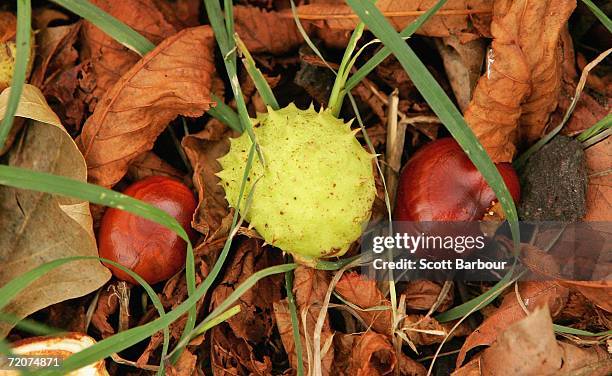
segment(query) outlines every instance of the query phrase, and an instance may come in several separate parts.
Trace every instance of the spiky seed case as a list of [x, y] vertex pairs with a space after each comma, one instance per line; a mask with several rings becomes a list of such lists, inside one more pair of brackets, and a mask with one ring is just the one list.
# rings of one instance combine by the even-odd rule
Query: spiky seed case
[[[356, 139], [349, 126], [326, 111], [317, 112], [312, 108], [301, 110], [291, 104], [285, 108], [275, 111], [269, 108], [267, 114], [260, 114], [253, 121], [254, 131], [264, 157], [265, 167], [255, 158], [240, 206], [240, 212], [268, 243], [294, 255], [299, 261], [307, 262], [326, 257], [343, 255], [359, 236], [370, 217], [372, 205], [376, 194], [372, 163], [373, 155], [366, 152]], [[232, 207], [236, 207], [244, 172], [252, 142], [246, 132], [239, 137], [231, 140], [230, 152], [218, 160], [224, 169], [218, 175], [225, 190], [227, 200]], [[250, 205], [245, 214], [245, 205], [253, 184], [257, 184]]]

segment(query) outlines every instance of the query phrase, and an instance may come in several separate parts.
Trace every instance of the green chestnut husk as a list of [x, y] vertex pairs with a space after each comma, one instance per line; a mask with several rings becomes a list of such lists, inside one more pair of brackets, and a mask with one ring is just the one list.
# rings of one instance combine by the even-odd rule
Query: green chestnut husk
[[[252, 121], [254, 132], [262, 154], [265, 167], [256, 156], [246, 183], [239, 211], [267, 243], [290, 253], [300, 262], [310, 264], [321, 258], [344, 255], [354, 241], [358, 239], [371, 216], [371, 211], [376, 192], [372, 162], [374, 156], [366, 151], [357, 140], [350, 126], [323, 109], [317, 113], [312, 106], [306, 110], [299, 109], [293, 104], [279, 110], [268, 109], [268, 113], [260, 114]], [[240, 137], [231, 139], [230, 151], [219, 160], [223, 170], [218, 173], [228, 201], [236, 209], [244, 173], [252, 143], [245, 131]], [[256, 183], [256, 188], [249, 202], [248, 196]]]

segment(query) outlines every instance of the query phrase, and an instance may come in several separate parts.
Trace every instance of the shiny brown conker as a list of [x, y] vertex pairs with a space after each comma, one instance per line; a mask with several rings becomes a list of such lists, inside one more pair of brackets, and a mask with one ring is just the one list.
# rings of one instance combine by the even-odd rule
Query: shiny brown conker
[[[99, 256], [116, 262], [132, 270], [138, 274], [146, 281], [151, 284], [166, 280], [179, 271], [185, 263], [186, 251], [186, 242], [173, 232], [165, 227], [146, 219], [119, 209], [108, 208], [103, 216], [98, 236]], [[191, 238], [195, 235], [190, 225], [197, 203], [191, 190], [184, 184], [171, 178], [160, 176], [151, 176], [136, 182], [126, 188], [123, 193], [163, 210], [175, 218]], [[129, 275], [112, 265], [106, 265], [118, 279], [136, 283]]]

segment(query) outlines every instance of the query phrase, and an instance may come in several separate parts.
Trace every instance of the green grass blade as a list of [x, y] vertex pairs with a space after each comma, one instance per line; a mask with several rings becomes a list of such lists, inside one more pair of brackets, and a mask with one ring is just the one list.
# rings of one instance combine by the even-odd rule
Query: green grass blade
[[582, 132], [577, 138], [578, 141], [582, 142], [586, 141], [592, 137], [595, 136], [609, 128], [612, 127], [612, 114], [609, 114], [588, 129]]
[[[387, 47], [383, 47], [359, 69], [351, 77], [347, 82], [345, 86], [345, 91], [350, 91], [362, 81], [366, 76], [391, 54], [391, 50]], [[411, 36], [445, 4], [449, 0], [439, 0], [438, 2], [404, 29], [400, 33], [401, 37], [406, 38]]]
[[240, 119], [234, 110], [226, 104], [224, 103], [223, 99], [219, 98], [215, 94], [211, 94], [211, 98], [217, 103], [215, 107], [213, 107], [208, 110], [208, 114], [222, 122], [227, 125], [231, 128], [237, 131], [242, 133], [243, 130], [241, 124]]
[[336, 77], [328, 103], [328, 108], [335, 117], [338, 117], [340, 113], [345, 93], [344, 87], [352, 67], [352, 60], [351, 58], [359, 40], [363, 34], [365, 26], [361, 21], [353, 31], [350, 39], [346, 48], [339, 68], [337, 77]]
[[584, 330], [578, 329], [556, 324], [553, 324], [553, 327], [556, 333], [568, 334], [580, 336], [595, 337], [601, 337], [608, 336], [612, 335], [612, 330], [607, 331], [598, 333], [592, 333]]
[[612, 32], [612, 22], [609, 17], [590, 0], [582, 0], [583, 2], [600, 21], [607, 29], [611, 34]]
[[299, 330], [299, 321], [297, 311], [297, 307], [294, 295], [292, 291], [293, 287], [293, 280], [294, 278], [293, 271], [287, 271], [285, 274], [285, 287], [292, 326], [292, 332], [295, 349], [297, 360], [297, 376], [304, 376], [304, 370], [301, 338]]
[[477, 168], [495, 193], [501, 204], [510, 225], [515, 251], [520, 250], [520, 233], [516, 208], [509, 192], [499, 172], [455, 106], [415, 53], [395, 31], [374, 4], [367, 0], [347, 0], [347, 2], [374, 35], [384, 43], [395, 55], [421, 94]]
[[281, 109], [267, 81], [261, 72], [256, 66], [254, 59], [243, 42], [236, 32], [234, 35], [235, 41], [239, 50], [242, 54], [244, 56], [242, 60], [247, 72], [253, 81], [257, 90], [265, 104], [275, 110]]
[[155, 48], [155, 45], [146, 38], [127, 25], [86, 0], [50, 0], [55, 3], [80, 16], [87, 20], [99, 28], [118, 42], [138, 54], [143, 55]]
[[263, 162], [263, 155], [260, 150], [255, 136], [244, 98], [242, 94], [237, 73], [236, 56], [236, 47], [233, 36], [234, 30], [229, 30], [233, 33], [228, 34], [228, 24], [217, 0], [204, 0], [204, 4], [218, 45], [223, 57], [224, 62], [234, 96], [242, 129], [246, 131], [252, 141], [256, 145], [256, 149], [259, 159]]
[[12, 127], [14, 118], [26, 78], [27, 69], [30, 53], [31, 31], [31, 7], [30, 0], [17, 0], [17, 19], [16, 42], [16, 56], [9, 97], [6, 110], [5, 115], [0, 124], [0, 150], [4, 147], [8, 135]]

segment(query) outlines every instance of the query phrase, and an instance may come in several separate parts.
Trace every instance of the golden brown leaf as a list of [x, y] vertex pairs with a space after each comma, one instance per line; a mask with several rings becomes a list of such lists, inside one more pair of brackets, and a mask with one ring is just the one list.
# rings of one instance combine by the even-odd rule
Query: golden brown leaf
[[214, 70], [213, 57], [214, 39], [209, 25], [184, 30], [165, 40], [125, 73], [121, 78], [102, 98], [91, 117], [87, 120], [80, 138], [80, 145], [88, 165], [89, 181], [104, 186], [112, 186], [121, 179], [126, 172], [130, 162], [142, 153], [151, 149], [156, 138], [176, 116], [201, 116], [213, 103], [209, 97], [211, 77]]
[[[435, 303], [442, 289], [441, 285], [433, 281], [423, 280], [417, 280], [408, 282], [402, 294], [406, 296], [406, 306], [408, 309], [423, 310], [429, 310]], [[447, 295], [443, 298], [442, 302], [436, 311], [440, 312], [444, 312], [452, 305], [454, 298], [453, 288], [451, 289]]]
[[283, 17], [280, 12], [268, 12], [255, 7], [238, 6], [234, 7], [235, 30], [245, 44], [248, 50], [252, 53], [268, 52], [274, 54], [282, 54], [298, 47], [304, 41], [294, 21], [291, 17]]
[[150, 151], [142, 154], [135, 159], [130, 163], [127, 175], [131, 180], [135, 181], [140, 180], [146, 177], [158, 175], [166, 176], [174, 178], [178, 180], [182, 180], [184, 176], [181, 172], [163, 160], [154, 153]]
[[[486, 26], [491, 13], [493, 0], [449, 0], [436, 14], [417, 31], [418, 34], [436, 37], [447, 37], [451, 35], [457, 36], [464, 41], [471, 40], [479, 36], [489, 34]], [[320, 28], [326, 28], [338, 30], [354, 30], [359, 20], [347, 4], [311, 4], [298, 7], [298, 13], [301, 20], [305, 22], [310, 22]], [[399, 32], [437, 2], [429, 0], [401, 1], [388, 0], [380, 0], [375, 4]], [[287, 13], [286, 17], [292, 17], [291, 13]]]
[[[281, 301], [281, 287], [284, 277], [280, 274], [276, 274], [258, 282], [241, 296], [237, 302], [240, 306], [240, 312], [226, 321], [236, 337], [252, 343], [259, 343], [270, 337], [274, 326], [272, 315], [274, 302]], [[255, 239], [245, 239], [240, 245], [228, 265], [228, 269], [221, 283], [213, 292], [211, 299], [211, 305], [213, 309], [220, 304], [233, 292], [237, 286], [258, 271], [270, 266], [281, 264], [282, 260], [281, 253], [261, 246], [261, 242]]]
[[357, 338], [356, 338], [353, 345], [353, 350], [349, 362], [349, 366], [347, 370], [347, 375], [368, 376], [375, 376], [391, 374], [395, 367], [397, 362], [397, 358], [394, 350], [388, 339], [383, 335], [368, 331]]
[[221, 167], [217, 159], [229, 152], [229, 137], [236, 135], [221, 125], [216, 132], [212, 128], [221, 124], [209, 122], [204, 130], [196, 134], [185, 136], [182, 141], [182, 145], [188, 158], [194, 170], [193, 181], [198, 193], [198, 206], [194, 215], [192, 226], [206, 237], [206, 241], [210, 241], [226, 235], [229, 229], [222, 226], [223, 220], [229, 216], [228, 204], [225, 198], [225, 192], [216, 173], [221, 172]]
[[517, 144], [523, 140], [531, 142], [542, 135], [550, 114], [555, 108], [557, 104], [561, 80], [561, 51], [558, 44], [561, 32], [575, 6], [575, 0], [545, 1], [522, 0], [518, 1], [496, 0], [491, 29], [494, 38], [488, 58], [487, 72], [480, 78], [472, 99], [465, 113], [465, 119], [495, 162], [511, 161], [516, 149]]
[[[364, 320], [367, 325], [375, 331], [382, 334], [389, 335], [392, 333], [392, 320], [391, 303], [382, 293], [378, 288], [375, 281], [354, 272], [348, 272], [342, 277], [335, 287], [336, 292], [346, 300], [362, 309], [355, 312]], [[365, 310], [375, 307], [381, 307], [381, 310]]]
[[596, 305], [608, 312], [612, 313], [612, 281], [562, 281], [561, 284], [579, 292]]
[[[504, 298], [501, 305], [491, 316], [487, 317], [481, 325], [468, 336], [462, 347], [457, 359], [457, 367], [461, 366], [466, 356], [468, 351], [478, 346], [489, 345], [494, 342], [498, 335], [511, 325], [527, 316], [519, 302], [517, 296], [514, 291], [510, 291]], [[545, 306], [550, 307], [550, 311], [555, 315], [563, 307], [568, 295], [568, 290], [555, 282], [547, 281], [527, 281], [519, 284], [519, 293], [524, 304], [529, 309], [533, 309]]]
[[[547, 375], [570, 374], [605, 374], [611, 370], [610, 356], [598, 347], [582, 349], [570, 344], [556, 341], [549, 310], [545, 307], [541, 307], [525, 318], [511, 325], [502, 333], [494, 344], [483, 352], [480, 363], [482, 375]], [[590, 370], [591, 372], [582, 373], [578, 371]], [[600, 372], [592, 372], [596, 370]]]
[[[88, 62], [87, 68], [91, 70], [88, 75], [89, 79], [83, 82], [83, 90], [88, 94], [86, 100], [89, 104], [89, 110], [93, 112], [98, 101], [140, 58], [136, 53], [117, 42], [110, 36], [89, 22], [85, 22], [83, 27], [82, 36], [81, 61]], [[164, 39], [176, 33], [176, 28], [165, 19], [161, 11], [157, 8], [152, 0], [115, 1], [109, 0], [91, 0], [92, 3], [137, 31], [156, 45]]]
[[612, 173], [610, 170], [612, 167], [612, 137], [607, 137], [606, 139], [586, 149], [585, 153], [588, 172], [587, 201], [587, 211], [584, 221], [612, 221]]

